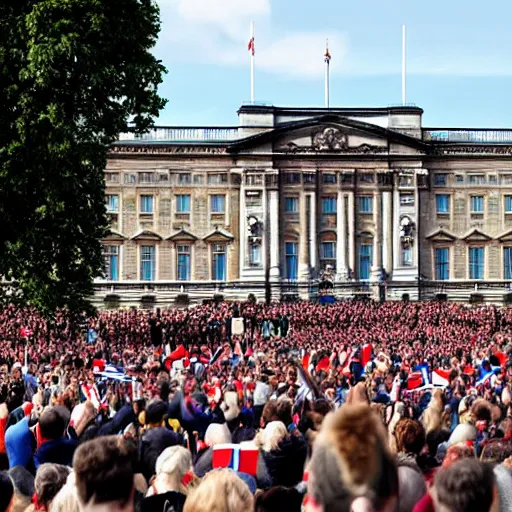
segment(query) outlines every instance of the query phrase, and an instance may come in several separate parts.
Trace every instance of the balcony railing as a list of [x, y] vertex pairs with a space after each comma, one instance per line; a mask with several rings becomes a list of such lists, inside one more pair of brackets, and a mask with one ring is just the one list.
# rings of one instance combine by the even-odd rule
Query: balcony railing
[[423, 134], [424, 140], [429, 141], [455, 143], [495, 144], [499, 144], [512, 143], [512, 129], [502, 129], [498, 130], [490, 129], [469, 129], [465, 130], [451, 129], [424, 129]]
[[135, 135], [131, 133], [124, 133], [120, 134], [119, 141], [128, 142], [191, 142], [220, 142], [237, 140], [243, 137], [237, 127], [211, 127], [207, 128], [203, 127], [157, 127], [144, 134], [139, 135]]

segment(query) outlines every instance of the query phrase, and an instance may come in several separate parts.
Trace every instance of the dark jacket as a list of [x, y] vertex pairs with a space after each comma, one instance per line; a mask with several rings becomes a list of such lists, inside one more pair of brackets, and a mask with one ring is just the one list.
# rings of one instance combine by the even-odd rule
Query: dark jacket
[[157, 427], [149, 430], [144, 434], [140, 442], [139, 448], [141, 471], [148, 482], [155, 473], [156, 461], [159, 455], [168, 447], [176, 445], [183, 445], [183, 437], [180, 435], [164, 427]]
[[186, 498], [184, 494], [174, 491], [170, 491], [163, 494], [160, 494], [145, 498], [141, 503], [140, 508], [140, 512], [182, 512]]
[[213, 448], [209, 447], [199, 451], [195, 460], [194, 467], [194, 471], [197, 476], [201, 479], [207, 473], [213, 469]]
[[34, 461], [36, 469], [42, 464], [47, 463], [53, 463], [72, 467], [73, 456], [78, 444], [77, 440], [63, 438], [63, 439], [48, 441], [42, 444], [36, 452], [34, 456]]
[[121, 433], [132, 423], [136, 421], [136, 416], [131, 405], [127, 404], [122, 407], [115, 415], [112, 419], [104, 424], [100, 427], [97, 435], [100, 436], [116, 435]]
[[307, 443], [301, 435], [293, 434], [281, 442], [276, 450], [269, 452], [262, 452], [268, 474], [270, 478], [272, 486], [278, 486], [293, 487], [302, 481], [307, 454]]

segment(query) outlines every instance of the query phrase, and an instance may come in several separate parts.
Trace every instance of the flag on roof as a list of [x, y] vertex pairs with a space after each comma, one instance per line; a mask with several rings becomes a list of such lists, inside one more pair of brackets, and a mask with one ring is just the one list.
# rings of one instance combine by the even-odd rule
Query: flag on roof
[[255, 38], [253, 37], [250, 38], [248, 45], [248, 50], [252, 52], [252, 55], [256, 54], [255, 53]]

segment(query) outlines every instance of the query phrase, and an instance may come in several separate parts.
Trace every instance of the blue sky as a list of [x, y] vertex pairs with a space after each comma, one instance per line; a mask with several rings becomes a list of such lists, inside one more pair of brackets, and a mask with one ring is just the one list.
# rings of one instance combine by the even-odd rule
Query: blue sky
[[249, 53], [247, 49], [250, 21], [254, 19], [256, 30], [256, 100], [279, 106], [324, 106], [323, 55], [328, 37], [331, 55], [331, 106], [386, 106], [401, 103], [401, 24], [407, 24], [407, 101], [425, 109], [424, 125], [432, 127], [512, 127], [512, 54], [512, 31], [509, 27], [512, 16], [512, 1], [495, 0], [490, 4], [468, 0], [432, 0], [428, 2], [393, 0], [322, 0], [157, 0], [161, 9], [162, 31], [154, 53], [169, 68], [160, 92], [170, 102], [157, 121], [158, 125], [236, 125], [238, 107], [250, 99]]

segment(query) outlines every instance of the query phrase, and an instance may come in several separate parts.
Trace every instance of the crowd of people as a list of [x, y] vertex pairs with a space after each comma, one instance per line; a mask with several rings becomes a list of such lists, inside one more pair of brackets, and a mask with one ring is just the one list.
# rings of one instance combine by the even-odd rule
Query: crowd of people
[[149, 311], [135, 309], [103, 311], [92, 317], [73, 317], [60, 310], [50, 321], [29, 308], [9, 307], [0, 312], [0, 511], [136, 511], [193, 512], [278, 511], [419, 512], [512, 511], [512, 309], [489, 306], [476, 308], [444, 302], [430, 303], [350, 301], [324, 306], [307, 302], [263, 304], [250, 301], [241, 303], [214, 302], [189, 308]]

